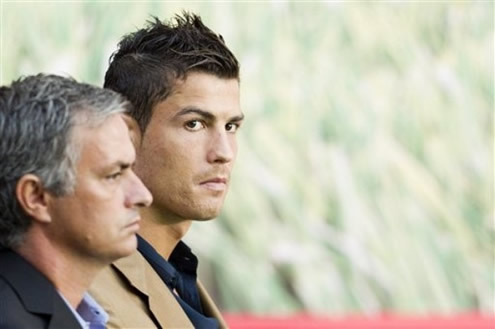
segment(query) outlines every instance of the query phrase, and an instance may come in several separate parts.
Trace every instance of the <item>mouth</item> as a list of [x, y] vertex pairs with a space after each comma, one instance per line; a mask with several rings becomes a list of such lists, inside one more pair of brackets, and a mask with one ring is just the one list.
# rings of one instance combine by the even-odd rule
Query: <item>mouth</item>
[[224, 191], [227, 187], [227, 179], [223, 177], [215, 177], [204, 181], [200, 183], [200, 186], [213, 191]]
[[126, 224], [125, 228], [133, 230], [138, 231], [140, 227], [140, 222], [141, 218], [139, 217], [131, 221], [127, 226]]

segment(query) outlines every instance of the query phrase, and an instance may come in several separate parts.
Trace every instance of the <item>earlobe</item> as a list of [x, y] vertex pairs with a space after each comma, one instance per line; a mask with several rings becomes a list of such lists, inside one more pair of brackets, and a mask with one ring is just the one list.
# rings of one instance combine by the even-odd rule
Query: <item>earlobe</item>
[[49, 203], [47, 192], [44, 188], [42, 182], [38, 176], [31, 174], [26, 174], [19, 179], [16, 186], [16, 196], [19, 203], [24, 211], [35, 220], [37, 221], [46, 223], [51, 222], [51, 217], [48, 210], [48, 201]]
[[122, 117], [128, 127], [131, 140], [136, 150], [140, 148], [139, 147], [141, 142], [141, 133], [140, 128], [136, 120], [128, 115], [126, 114], [122, 114]]

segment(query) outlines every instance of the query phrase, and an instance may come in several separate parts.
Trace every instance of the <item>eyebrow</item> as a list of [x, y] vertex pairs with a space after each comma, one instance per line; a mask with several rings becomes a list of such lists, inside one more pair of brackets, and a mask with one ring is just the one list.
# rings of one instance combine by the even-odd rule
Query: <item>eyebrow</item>
[[116, 166], [119, 166], [121, 170], [126, 169], [132, 167], [133, 163], [129, 162], [122, 162], [120, 161], [116, 163]]
[[176, 114], [175, 117], [178, 117], [183, 116], [189, 114], [195, 114], [199, 115], [208, 120], [214, 120], [215, 116], [211, 113], [200, 109], [195, 107], [185, 107]]
[[117, 168], [121, 169], [119, 170], [124, 170], [132, 167], [133, 163], [124, 161], [115, 161], [115, 162], [105, 166], [101, 168], [102, 172], [109, 171], [111, 171]]
[[[204, 118], [209, 121], [214, 121], [215, 119], [215, 115], [207, 111], [205, 111], [195, 107], [185, 107], [177, 113], [174, 117], [178, 117], [183, 116], [189, 114], [196, 114]], [[229, 121], [234, 122], [242, 121], [244, 118], [244, 114], [241, 113], [241, 115], [235, 116], [229, 119]]]

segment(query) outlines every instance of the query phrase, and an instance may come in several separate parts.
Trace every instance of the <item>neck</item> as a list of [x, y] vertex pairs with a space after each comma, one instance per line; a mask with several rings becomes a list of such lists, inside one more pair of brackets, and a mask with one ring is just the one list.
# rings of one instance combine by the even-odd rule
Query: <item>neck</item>
[[163, 257], [168, 260], [172, 252], [179, 242], [190, 228], [192, 221], [190, 220], [186, 220], [176, 221], [172, 224], [165, 218], [158, 217], [160, 216], [150, 208], [146, 208], [141, 210], [142, 224], [139, 233], [147, 242], [151, 244], [156, 251]]
[[35, 226], [26, 235], [25, 242], [18, 248], [14, 250], [29, 262], [49, 280], [53, 284], [55, 288], [69, 303], [75, 309], [79, 305], [85, 292], [89, 287], [96, 274], [102, 269], [103, 265], [99, 266], [82, 261], [71, 250], [63, 250], [55, 245], [43, 235], [37, 234]]

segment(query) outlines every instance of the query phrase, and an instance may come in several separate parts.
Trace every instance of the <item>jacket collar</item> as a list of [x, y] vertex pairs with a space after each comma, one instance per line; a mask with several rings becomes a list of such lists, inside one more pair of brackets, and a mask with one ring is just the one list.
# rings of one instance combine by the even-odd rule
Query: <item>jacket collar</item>
[[221, 329], [229, 328], [223, 317], [221, 313], [212, 299], [209, 295], [207, 291], [199, 280], [198, 279], [197, 284], [201, 302], [204, 312], [207, 316], [211, 316], [216, 318], [218, 321]]
[[193, 326], [173, 295], [155, 271], [142, 255], [137, 251], [127, 257], [118, 260], [111, 265], [125, 276], [130, 284], [135, 288], [148, 297], [148, 306], [162, 327], [166, 328], [170, 327], [175, 328], [193, 329]]
[[0, 262], [2, 265], [0, 268], [0, 275], [6, 279], [17, 293], [25, 308], [29, 312], [39, 314], [51, 315], [48, 328], [81, 328], [80, 325], [70, 309], [62, 299], [51, 282], [31, 264], [18, 254], [10, 250], [2, 250], [0, 253]]

